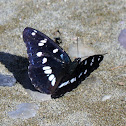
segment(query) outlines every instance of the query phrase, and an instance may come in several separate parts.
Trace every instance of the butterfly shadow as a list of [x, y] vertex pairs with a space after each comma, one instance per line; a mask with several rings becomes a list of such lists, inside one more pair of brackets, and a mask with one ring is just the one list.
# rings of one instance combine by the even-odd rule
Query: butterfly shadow
[[33, 91], [37, 91], [31, 83], [31, 82], [28, 75], [28, 71], [27, 67], [28, 69], [28, 63], [29, 65], [28, 59], [24, 57], [18, 56], [3, 52], [0, 52], [0, 62], [4, 65], [5, 65], [6, 68], [11, 72], [12, 72], [17, 82], [19, 82], [25, 89], [29, 89]]

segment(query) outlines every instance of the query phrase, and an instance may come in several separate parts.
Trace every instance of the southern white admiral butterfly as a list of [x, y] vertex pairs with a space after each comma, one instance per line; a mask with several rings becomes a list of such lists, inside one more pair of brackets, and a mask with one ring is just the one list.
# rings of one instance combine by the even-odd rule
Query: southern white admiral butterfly
[[65, 51], [58, 45], [52, 40], [44, 34], [32, 28], [26, 27], [23, 32], [23, 37], [25, 44], [26, 42], [28, 56], [29, 60], [28, 74], [32, 83], [36, 89], [43, 93], [50, 94], [52, 98], [57, 98], [63, 96], [65, 93], [70, 91], [78, 86], [85, 78], [89, 76], [91, 72], [92, 72], [99, 67], [99, 63], [103, 60], [103, 55], [93, 55], [82, 61], [81, 62], [81, 58], [77, 58], [72, 62], [71, 60]]

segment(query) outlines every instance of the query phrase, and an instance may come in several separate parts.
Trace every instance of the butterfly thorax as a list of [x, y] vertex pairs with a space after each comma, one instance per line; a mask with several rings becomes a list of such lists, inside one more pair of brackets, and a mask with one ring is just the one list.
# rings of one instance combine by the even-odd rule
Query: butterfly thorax
[[82, 58], [76, 58], [74, 61], [69, 64], [68, 74], [71, 75], [75, 70], [78, 65], [79, 63], [80, 65], [81, 59]]

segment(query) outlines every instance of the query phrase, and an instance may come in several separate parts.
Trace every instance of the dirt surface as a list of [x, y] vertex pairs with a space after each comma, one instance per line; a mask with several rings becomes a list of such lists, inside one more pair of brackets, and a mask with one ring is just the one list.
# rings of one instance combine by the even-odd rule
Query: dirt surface
[[[0, 74], [10, 75], [14, 75], [17, 81], [16, 85], [12, 87], [0, 87], [0, 126], [85, 126], [126, 126], [126, 54], [126, 49], [120, 46], [118, 40], [118, 35], [122, 29], [126, 28], [126, 0], [119, 0], [121, 1], [113, 0], [110, 1], [106, 0], [77, 0], [79, 1], [71, 0], [33, 0], [35, 1], [27, 0], [1, 0], [0, 3]], [[89, 47], [94, 49], [98, 53], [108, 53], [105, 57], [99, 68], [95, 71], [77, 88], [71, 92], [67, 93], [64, 97], [55, 100], [41, 101], [41, 100], [32, 98], [25, 89], [35, 90], [31, 87], [29, 87], [29, 80], [26, 72], [28, 64], [27, 57], [26, 48], [22, 37], [22, 33], [25, 27], [31, 27], [43, 32], [54, 39], [56, 30], [60, 30], [63, 43], [60, 45], [67, 51], [69, 45], [75, 42], [74, 38], [79, 37], [82, 43], [86, 43]], [[15, 110], [17, 105], [22, 103], [34, 103], [40, 107], [34, 117], [27, 119], [13, 119], [8, 116], [8, 112]]]

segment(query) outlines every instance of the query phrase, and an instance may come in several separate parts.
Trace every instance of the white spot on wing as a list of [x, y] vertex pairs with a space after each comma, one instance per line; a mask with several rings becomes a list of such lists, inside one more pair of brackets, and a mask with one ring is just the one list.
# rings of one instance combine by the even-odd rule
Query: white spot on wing
[[32, 78], [29, 79], [32, 81]]
[[39, 57], [43, 56], [42, 55], [42, 52], [37, 52], [36, 56], [37, 55]]
[[63, 83], [57, 88], [60, 88], [67, 85], [68, 83], [69, 85], [69, 81], [67, 81]]
[[45, 44], [43, 43], [38, 43], [38, 46], [43, 46]]
[[91, 67], [93, 64], [93, 62], [91, 62], [90, 65]]
[[54, 78], [51, 83], [52, 86], [54, 86], [56, 81], [56, 78]]
[[88, 64], [87, 63], [87, 60], [85, 60], [84, 65]]
[[46, 43], [47, 41], [47, 39], [42, 40], [39, 42], [43, 43]]
[[33, 37], [34, 36], [37, 34], [34, 32], [31, 33]]
[[43, 70], [51, 69], [51, 67], [49, 66], [45, 66], [44, 65]]
[[53, 52], [54, 53], [58, 52], [58, 49], [54, 49]]
[[63, 54], [60, 55], [61, 59], [63, 59]]
[[82, 75], [82, 71], [78, 77], [79, 79]]
[[51, 74], [52, 73], [52, 69], [48, 69], [43, 72], [46, 74]]
[[38, 31], [34, 30], [35, 33], [38, 33], [36, 32]]
[[43, 39], [45, 40], [41, 40], [38, 44], [38, 46], [43, 46], [47, 41], [47, 39]]
[[92, 64], [94, 61], [94, 56], [92, 59]]
[[48, 81], [52, 81], [55, 77], [54, 74], [51, 74], [48, 79], [50, 80]]
[[70, 81], [72, 84], [75, 80], [76, 82], [76, 77], [74, 79], [73, 77]]
[[47, 62], [47, 58], [44, 57], [42, 60], [42, 64], [46, 63]]
[[99, 56], [98, 60], [99, 62], [101, 58]]
[[84, 72], [85, 75], [87, 72], [87, 68]]

